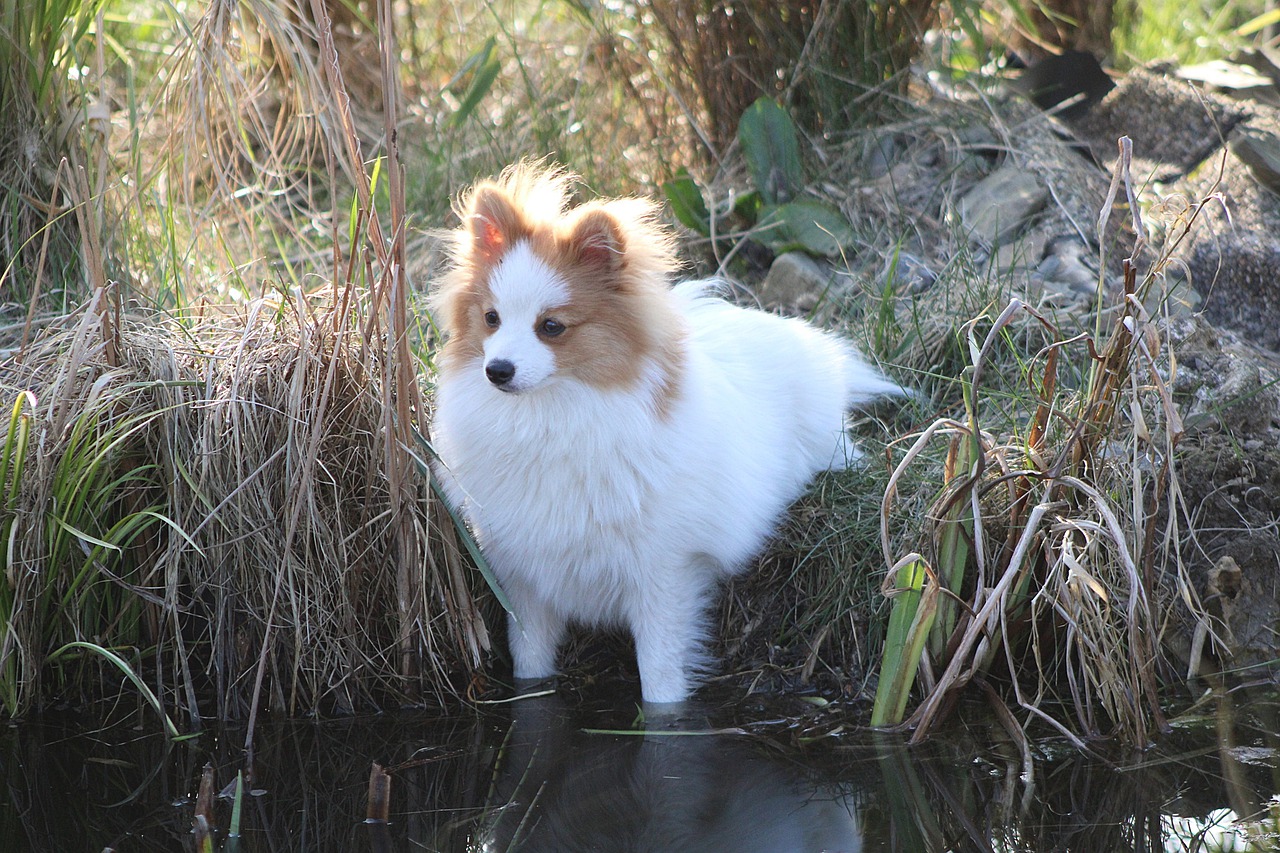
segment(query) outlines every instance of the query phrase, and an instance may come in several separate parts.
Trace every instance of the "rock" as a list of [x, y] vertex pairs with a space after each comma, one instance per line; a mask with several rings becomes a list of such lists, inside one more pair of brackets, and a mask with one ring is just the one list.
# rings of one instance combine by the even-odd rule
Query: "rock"
[[883, 135], [869, 135], [864, 146], [864, 154], [865, 170], [868, 177], [874, 180], [888, 175], [894, 163], [898, 161], [901, 155], [900, 147], [891, 133]]
[[1167, 281], [1163, 287], [1153, 287], [1144, 301], [1144, 307], [1150, 315], [1162, 317], [1172, 320], [1188, 318], [1199, 312], [1204, 301], [1199, 293], [1191, 287], [1184, 277], [1178, 277]]
[[1173, 390], [1179, 399], [1184, 419], [1198, 418], [1203, 425], [1228, 432], [1241, 440], [1262, 437], [1272, 446], [1280, 442], [1280, 392], [1280, 356], [1259, 347], [1227, 330], [1215, 327], [1199, 315], [1169, 325], [1169, 343], [1178, 357], [1178, 370], [1174, 377]]
[[1047, 245], [1042, 259], [1032, 277], [1043, 286], [1046, 295], [1055, 295], [1070, 302], [1080, 299], [1091, 301], [1095, 299], [1099, 280], [1096, 252], [1087, 247], [1077, 237], [1062, 237], [1052, 241]]
[[1014, 85], [1042, 109], [1068, 120], [1081, 118], [1116, 86], [1092, 53], [1078, 50], [1067, 50], [1060, 54], [1050, 54], [1023, 71]]
[[821, 262], [802, 252], [795, 251], [783, 254], [775, 258], [765, 278], [759, 287], [758, 296], [765, 307], [792, 313], [809, 314], [829, 297], [836, 282], [836, 271], [829, 263]]
[[928, 264], [910, 253], [899, 251], [888, 255], [877, 279], [877, 284], [882, 291], [889, 289], [897, 293], [921, 294], [932, 287], [937, 277]]
[[989, 246], [998, 246], [1017, 234], [1028, 220], [1045, 206], [1049, 197], [1049, 191], [1036, 176], [1008, 160], [1003, 166], [979, 182], [962, 197], [957, 207], [960, 222], [971, 242]]
[[1194, 514], [1194, 534], [1181, 547], [1182, 559], [1214, 621], [1214, 629], [1223, 645], [1214, 647], [1220, 666], [1275, 674], [1280, 654], [1280, 604], [1275, 593], [1280, 587], [1280, 534], [1275, 523], [1280, 514], [1280, 358], [1197, 316], [1168, 324], [1168, 344], [1177, 357], [1177, 367], [1171, 378], [1171, 388], [1187, 429], [1176, 458], [1176, 477], [1183, 505]]
[[1266, 137], [1280, 142], [1280, 111], [1255, 104], [1248, 131], [1238, 137], [1250, 141], [1232, 145], [1222, 165], [1200, 171], [1194, 179], [1178, 189], [1190, 200], [1209, 199], [1200, 211], [1192, 231], [1177, 249], [1176, 261], [1185, 265], [1192, 286], [1204, 299], [1203, 311], [1210, 320], [1238, 331], [1251, 342], [1280, 352], [1280, 279], [1276, 278], [1280, 265], [1280, 196], [1263, 183], [1258, 171], [1244, 158], [1249, 157], [1265, 171], [1277, 152], [1264, 153]]
[[1221, 556], [1207, 574], [1206, 585], [1208, 611], [1216, 618], [1219, 639], [1225, 643], [1225, 664], [1227, 669], [1261, 669], [1273, 666], [1280, 645], [1277, 641], [1275, 630], [1280, 623], [1280, 604], [1273, 589], [1269, 588], [1275, 567], [1267, 565], [1266, 559], [1248, 560], [1243, 567], [1231, 553]]
[[1231, 140], [1231, 152], [1244, 163], [1259, 182], [1274, 192], [1280, 193], [1280, 136], [1269, 132], [1246, 125], [1237, 129]]
[[1276, 102], [1277, 92], [1274, 80], [1254, 67], [1223, 60], [1215, 60], [1195, 65], [1180, 67], [1176, 73], [1179, 78], [1202, 84], [1233, 97], [1249, 99], [1264, 100], [1272, 103]]
[[[1150, 177], [1159, 182], [1166, 182], [1187, 174], [1220, 147], [1221, 140], [1249, 114], [1239, 103], [1213, 93], [1197, 92], [1192, 83], [1171, 76], [1165, 68], [1131, 70], [1098, 105], [1072, 126], [1088, 143], [1099, 162], [1112, 163], [1117, 155], [1116, 139], [1127, 135], [1133, 140], [1135, 158], [1154, 160], [1159, 169]], [[1135, 165], [1134, 176], [1148, 177]]]
[[987, 124], [975, 122], [960, 125], [954, 128], [955, 141], [963, 148], [972, 151], [987, 153], [999, 152], [1004, 149], [999, 138]]

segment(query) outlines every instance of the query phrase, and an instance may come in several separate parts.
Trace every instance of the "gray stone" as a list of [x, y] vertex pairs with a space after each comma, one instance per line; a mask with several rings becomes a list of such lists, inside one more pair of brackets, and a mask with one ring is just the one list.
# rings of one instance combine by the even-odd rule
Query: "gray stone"
[[1029, 231], [1019, 234], [1017, 238], [999, 246], [994, 255], [994, 271], [1000, 274], [1033, 274], [1044, 255], [1050, 242], [1049, 232], [1040, 226]]
[[[1280, 240], [1280, 194], [1262, 180], [1266, 170], [1277, 168], [1275, 147], [1264, 155], [1265, 149], [1280, 142], [1280, 110], [1256, 103], [1247, 122], [1237, 127], [1225, 156], [1172, 189], [1194, 205], [1186, 210], [1196, 216], [1189, 234], [1177, 244], [1170, 268], [1171, 275], [1181, 269], [1203, 300], [1202, 311], [1210, 321], [1239, 332], [1250, 342], [1280, 353]], [[1179, 225], [1167, 214], [1165, 230], [1176, 237]]]
[[886, 257], [885, 262], [876, 280], [880, 290], [891, 288], [893, 292], [919, 294], [931, 288], [936, 281], [937, 276], [927, 263], [910, 253], [899, 251]]
[[1248, 126], [1236, 129], [1231, 141], [1231, 150], [1248, 168], [1256, 179], [1274, 192], [1280, 192], [1280, 137], [1272, 133]]
[[1099, 278], [1096, 255], [1076, 237], [1061, 237], [1050, 241], [1045, 248], [1043, 255], [1032, 276], [1032, 281], [1041, 287], [1043, 297], [1059, 307], [1075, 306], [1086, 307], [1095, 302]]
[[1248, 116], [1248, 112], [1242, 104], [1215, 93], [1199, 91], [1189, 81], [1179, 80], [1162, 67], [1133, 69], [1100, 104], [1072, 126], [1080, 137], [1089, 144], [1098, 162], [1111, 164], [1117, 156], [1117, 139], [1125, 135], [1132, 139], [1135, 158], [1151, 158], [1161, 166], [1154, 174], [1133, 171], [1158, 182], [1167, 182], [1186, 175], [1219, 148], [1221, 138]]
[[789, 312], [808, 313], [814, 310], [830, 293], [836, 280], [836, 274], [833, 267], [802, 252], [787, 252], [775, 258], [765, 278], [759, 288], [759, 298], [765, 307]]
[[902, 153], [898, 144], [891, 134], [869, 136], [864, 144], [864, 157], [866, 174], [873, 180], [881, 178], [888, 174], [893, 166], [900, 158]]
[[1002, 167], [978, 183], [960, 200], [957, 209], [961, 224], [972, 242], [982, 245], [997, 246], [1016, 235], [1028, 220], [1045, 206], [1049, 197], [1048, 189], [1032, 174], [1009, 161]]
[[1180, 269], [1175, 268], [1162, 279], [1157, 281], [1148, 293], [1144, 302], [1144, 307], [1148, 314], [1173, 320], [1187, 318], [1199, 312], [1204, 298], [1193, 288]]

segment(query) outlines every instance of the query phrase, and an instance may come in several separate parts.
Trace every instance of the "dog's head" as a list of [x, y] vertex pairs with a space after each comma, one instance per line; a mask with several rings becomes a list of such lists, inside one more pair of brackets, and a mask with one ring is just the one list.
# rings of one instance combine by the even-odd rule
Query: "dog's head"
[[442, 371], [480, 370], [494, 390], [525, 394], [566, 378], [598, 387], [624, 387], [634, 383], [649, 361], [671, 357], [672, 321], [665, 283], [675, 263], [671, 236], [656, 224], [655, 206], [636, 199], [591, 202], [568, 211], [569, 177], [561, 172], [520, 166], [495, 181], [481, 182], [463, 201], [460, 211], [463, 226], [454, 233], [453, 264], [435, 301], [436, 314], [449, 335], [441, 360]]

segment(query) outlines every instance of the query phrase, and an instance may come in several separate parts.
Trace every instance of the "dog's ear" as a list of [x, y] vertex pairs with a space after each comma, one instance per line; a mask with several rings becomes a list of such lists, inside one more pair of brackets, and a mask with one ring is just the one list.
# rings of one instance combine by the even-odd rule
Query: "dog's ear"
[[482, 185], [477, 188], [469, 206], [470, 210], [468, 217], [472, 240], [472, 247], [477, 258], [487, 263], [494, 263], [514, 242], [528, 234], [527, 225], [507, 194], [500, 188], [490, 185]]
[[610, 212], [598, 208], [585, 211], [574, 224], [570, 239], [570, 245], [575, 256], [583, 264], [602, 268], [612, 272], [621, 269], [625, 259], [625, 240], [621, 226]]

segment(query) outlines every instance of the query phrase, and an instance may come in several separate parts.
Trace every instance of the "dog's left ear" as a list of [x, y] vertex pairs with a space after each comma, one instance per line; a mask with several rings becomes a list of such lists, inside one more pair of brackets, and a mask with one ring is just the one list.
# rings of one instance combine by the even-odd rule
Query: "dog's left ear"
[[575, 256], [581, 263], [614, 272], [621, 268], [625, 259], [625, 238], [617, 220], [606, 210], [594, 209], [583, 213], [574, 224], [570, 239], [570, 245]]

